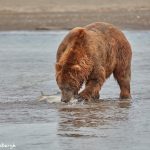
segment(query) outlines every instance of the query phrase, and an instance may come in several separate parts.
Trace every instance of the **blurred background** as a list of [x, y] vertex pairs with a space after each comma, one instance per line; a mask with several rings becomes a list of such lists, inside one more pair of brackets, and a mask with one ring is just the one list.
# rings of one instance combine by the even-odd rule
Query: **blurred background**
[[58, 1], [54, 0], [0, 0], [0, 30], [42, 30], [65, 29], [70, 29], [76, 26], [81, 26], [97, 21], [102, 21], [109, 22], [118, 26], [124, 29], [150, 29], [150, 0], [125, 0], [127, 1], [118, 0], [62, 0]]

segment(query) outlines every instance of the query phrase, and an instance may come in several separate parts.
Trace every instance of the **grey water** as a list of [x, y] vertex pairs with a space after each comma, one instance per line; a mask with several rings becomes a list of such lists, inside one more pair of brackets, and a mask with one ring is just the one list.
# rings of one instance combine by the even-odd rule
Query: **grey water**
[[[99, 102], [87, 104], [77, 103], [64, 104], [60, 102], [60, 97], [59, 90], [56, 84], [54, 67], [57, 48], [62, 39], [67, 33], [67, 31], [38, 31], [33, 32], [21, 31], [14, 31], [10, 32], [0, 32], [0, 149], [11, 149], [10, 147], [2, 147], [2, 144], [9, 145], [13, 144], [16, 145], [12, 149], [21, 150], [29, 149], [30, 150], [71, 150], [80, 150], [84, 149], [89, 150], [128, 150], [150, 150], [150, 31], [123, 31], [131, 44], [133, 52], [132, 69], [132, 81], [131, 85], [132, 93], [132, 101], [123, 100], [121, 101], [118, 99], [119, 95], [119, 87], [112, 77], [106, 81], [101, 91], [101, 98]], [[46, 95], [51, 95], [40, 101], [41, 97], [41, 91]]]

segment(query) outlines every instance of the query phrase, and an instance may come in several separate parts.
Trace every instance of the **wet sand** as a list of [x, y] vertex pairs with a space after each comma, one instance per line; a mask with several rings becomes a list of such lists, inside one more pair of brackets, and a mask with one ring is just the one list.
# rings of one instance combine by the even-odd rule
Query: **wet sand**
[[117, 0], [113, 1], [109, 0], [105, 1], [101, 0], [86, 1], [86, 5], [84, 1], [74, 0], [63, 0], [59, 1], [51, 0], [38, 0], [34, 1], [26, 0], [27, 1], [21, 0], [17, 0], [13, 1], [7, 0], [0, 0], [0, 30], [51, 30], [66, 29], [70, 29], [76, 26], [82, 26], [88, 24], [92, 22], [102, 21], [111, 23], [123, 29], [150, 29], [150, 4], [149, 0], [127, 0], [123, 3], [121, 0]]

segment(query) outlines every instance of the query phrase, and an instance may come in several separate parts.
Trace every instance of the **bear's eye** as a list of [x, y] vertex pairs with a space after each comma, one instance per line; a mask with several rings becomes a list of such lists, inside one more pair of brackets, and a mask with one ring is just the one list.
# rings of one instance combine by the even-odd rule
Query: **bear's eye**
[[71, 91], [71, 88], [68, 87], [64, 89], [67, 91]]
[[67, 91], [71, 91], [71, 88], [67, 87], [68, 88], [64, 87], [66, 88], [62, 87], [59, 87], [59, 89], [63, 91], [63, 90]]

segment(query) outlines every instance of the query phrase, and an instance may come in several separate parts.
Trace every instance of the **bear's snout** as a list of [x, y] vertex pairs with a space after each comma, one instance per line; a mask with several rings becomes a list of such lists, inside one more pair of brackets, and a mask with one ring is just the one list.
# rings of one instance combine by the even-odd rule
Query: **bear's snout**
[[61, 101], [66, 103], [70, 101], [74, 96], [73, 92], [69, 90], [63, 89], [61, 92]]
[[61, 102], [65, 102], [66, 103], [70, 101], [66, 99], [62, 99], [61, 97]]

